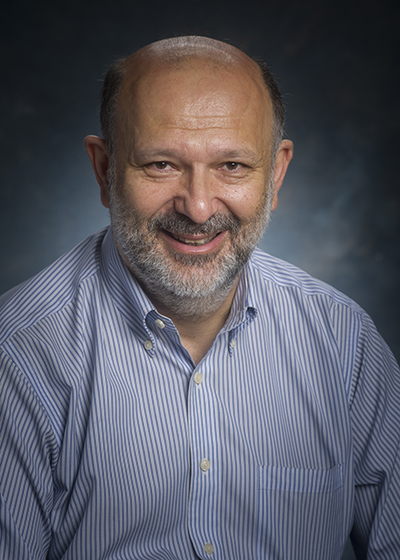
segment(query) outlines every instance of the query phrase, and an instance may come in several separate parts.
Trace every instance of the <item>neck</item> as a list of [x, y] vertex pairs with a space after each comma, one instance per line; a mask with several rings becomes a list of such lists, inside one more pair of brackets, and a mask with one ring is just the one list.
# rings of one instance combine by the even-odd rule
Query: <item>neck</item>
[[222, 302], [215, 303], [212, 307], [211, 301], [203, 302], [202, 309], [198, 308], [196, 313], [182, 315], [170, 306], [165, 306], [154, 298], [150, 298], [157, 309], [160, 313], [170, 318], [174, 323], [179, 333], [182, 344], [190, 354], [196, 366], [206, 354], [221, 329], [225, 323], [230, 311], [238, 282], [238, 280]]

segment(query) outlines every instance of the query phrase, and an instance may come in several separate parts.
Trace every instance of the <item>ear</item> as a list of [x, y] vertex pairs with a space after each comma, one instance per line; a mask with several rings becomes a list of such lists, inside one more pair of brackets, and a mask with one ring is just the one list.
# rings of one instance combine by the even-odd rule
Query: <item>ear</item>
[[271, 210], [275, 210], [277, 206], [278, 202], [278, 192], [282, 184], [288, 167], [291, 160], [293, 156], [293, 143], [289, 140], [283, 140], [280, 144], [278, 148], [275, 160], [274, 171], [274, 190], [272, 203]]
[[91, 134], [84, 139], [84, 145], [89, 157], [98, 183], [100, 187], [101, 201], [106, 208], [109, 208], [109, 182], [108, 178], [109, 160], [108, 151], [104, 140]]

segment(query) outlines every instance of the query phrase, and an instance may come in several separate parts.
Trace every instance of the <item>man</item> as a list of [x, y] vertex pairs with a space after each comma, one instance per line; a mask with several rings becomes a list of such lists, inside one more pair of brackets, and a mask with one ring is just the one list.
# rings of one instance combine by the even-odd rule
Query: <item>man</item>
[[36, 277], [2, 297], [0, 337], [2, 386], [1, 453], [1, 558], [126, 559], [339, 559], [350, 531], [358, 558], [399, 558], [400, 469], [399, 458], [400, 375], [396, 362], [368, 317], [353, 301], [295, 268], [255, 249], [276, 202], [293, 150], [291, 142], [282, 139], [283, 109], [281, 97], [268, 70], [228, 44], [200, 37], [184, 37], [155, 42], [113, 66], [105, 80], [101, 115], [104, 140], [90, 135], [84, 142], [100, 187], [102, 203], [110, 209], [111, 227], [94, 235]]

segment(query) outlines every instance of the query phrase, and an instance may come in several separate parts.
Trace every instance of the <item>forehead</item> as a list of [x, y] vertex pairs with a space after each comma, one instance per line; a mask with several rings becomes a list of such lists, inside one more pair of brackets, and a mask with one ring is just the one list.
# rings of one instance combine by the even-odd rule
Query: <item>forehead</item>
[[247, 59], [230, 62], [213, 60], [206, 57], [189, 57], [175, 61], [166, 61], [155, 59], [134, 61], [127, 69], [126, 77], [120, 91], [118, 101], [117, 124], [120, 139], [129, 140], [139, 128], [141, 134], [147, 131], [153, 133], [162, 127], [167, 132], [169, 127], [190, 130], [227, 128], [237, 128], [244, 132], [269, 136], [272, 129], [273, 110], [271, 101], [257, 65], [242, 53]]

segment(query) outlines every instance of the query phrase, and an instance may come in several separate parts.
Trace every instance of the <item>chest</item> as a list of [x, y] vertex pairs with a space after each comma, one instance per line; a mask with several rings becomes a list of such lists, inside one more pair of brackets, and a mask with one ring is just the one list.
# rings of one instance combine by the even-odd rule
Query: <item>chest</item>
[[[257, 557], [255, 550], [263, 550], [272, 542], [264, 536], [275, 530], [283, 544], [288, 529], [294, 522], [301, 540], [308, 531], [317, 531], [308, 522], [302, 526], [289, 518], [276, 529], [268, 508], [283, 508], [289, 516], [297, 508], [318, 507], [325, 521], [341, 509], [344, 488], [350, 481], [342, 474], [349, 472], [350, 440], [346, 406], [338, 362], [319, 337], [307, 341], [307, 354], [278, 328], [273, 334], [249, 328], [234, 338], [228, 333], [219, 336], [203, 360], [195, 368], [186, 352], [175, 345], [157, 344], [151, 354], [133, 337], [124, 341], [124, 351], [106, 341], [93, 365], [92, 392], [86, 406], [85, 429], [79, 432], [75, 452], [80, 456], [72, 479], [63, 483], [70, 490], [59, 498], [61, 508], [75, 508], [77, 531], [87, 534], [85, 523], [95, 523], [97, 532], [117, 518], [121, 521], [113, 528], [119, 538], [135, 538], [137, 544], [150, 532], [158, 545], [173, 536], [180, 544], [175, 547], [177, 557], [196, 557], [194, 550], [201, 551], [207, 541], [220, 551], [219, 558]], [[285, 558], [302, 558], [294, 538]], [[337, 535], [335, 531], [328, 543], [331, 551]]]

